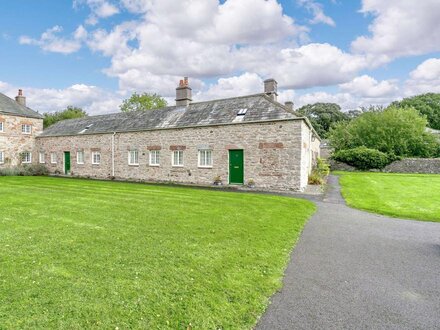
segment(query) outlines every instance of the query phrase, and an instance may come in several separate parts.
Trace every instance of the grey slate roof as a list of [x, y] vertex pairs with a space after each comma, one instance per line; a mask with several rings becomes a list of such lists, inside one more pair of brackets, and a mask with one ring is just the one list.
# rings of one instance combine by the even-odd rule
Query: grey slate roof
[[26, 117], [37, 118], [43, 118], [43, 116], [35, 111], [16, 102], [16, 101], [1, 93], [0, 94], [0, 113], [15, 115]]
[[[254, 95], [196, 103], [193, 103], [186, 107], [173, 106], [151, 111], [142, 111], [127, 113], [120, 113], [66, 120], [59, 122], [48, 128], [40, 135], [41, 137], [85, 134], [96, 134], [118, 132], [138, 131], [160, 129], [232, 124], [238, 122], [251, 122], [284, 120], [297, 118], [293, 113], [288, 111], [283, 105], [274, 101], [264, 94]], [[241, 109], [247, 109], [245, 116], [236, 116]]]

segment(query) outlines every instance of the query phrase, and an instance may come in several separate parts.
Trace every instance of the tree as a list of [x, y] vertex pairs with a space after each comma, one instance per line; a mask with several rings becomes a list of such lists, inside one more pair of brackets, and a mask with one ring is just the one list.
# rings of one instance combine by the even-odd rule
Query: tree
[[44, 128], [46, 128], [54, 124], [59, 121], [70, 119], [80, 118], [88, 116], [88, 114], [82, 109], [77, 107], [69, 106], [64, 110], [52, 113], [48, 113], [44, 114], [43, 124]]
[[297, 110], [297, 113], [308, 118], [317, 132], [322, 138], [326, 138], [331, 127], [335, 124], [342, 121], [346, 121], [350, 118], [346, 114], [342, 112], [340, 107], [338, 104], [330, 103], [316, 103], [306, 105]]
[[336, 151], [356, 148], [363, 146], [371, 149], [375, 149], [390, 155], [409, 157], [428, 157], [437, 156], [439, 149], [439, 144], [436, 138], [433, 134], [426, 132], [426, 127], [427, 121], [425, 117], [420, 115], [417, 110], [410, 108], [401, 109], [394, 106], [391, 106], [382, 111], [372, 111], [366, 112], [349, 122], [343, 122], [339, 123], [330, 131], [329, 136], [330, 142]]
[[412, 97], [403, 99], [402, 101], [396, 101], [392, 103], [392, 105], [400, 108], [411, 107], [415, 108], [421, 114], [427, 117], [429, 127], [435, 129], [440, 130], [440, 94], [430, 93], [419, 95]]
[[120, 107], [121, 111], [124, 112], [139, 111], [143, 111], [155, 109], [162, 108], [167, 106], [167, 101], [159, 95], [155, 94], [144, 93], [142, 94], [138, 94], [134, 92], [129, 99], [124, 100]]

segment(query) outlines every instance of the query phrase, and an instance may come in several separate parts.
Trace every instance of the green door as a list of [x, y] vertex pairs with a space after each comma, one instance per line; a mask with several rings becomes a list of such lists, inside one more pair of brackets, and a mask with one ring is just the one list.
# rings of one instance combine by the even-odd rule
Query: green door
[[229, 150], [229, 183], [232, 184], [243, 184], [244, 182], [244, 163], [243, 150]]
[[65, 169], [64, 174], [70, 174], [71, 167], [70, 152], [64, 152], [64, 165]]

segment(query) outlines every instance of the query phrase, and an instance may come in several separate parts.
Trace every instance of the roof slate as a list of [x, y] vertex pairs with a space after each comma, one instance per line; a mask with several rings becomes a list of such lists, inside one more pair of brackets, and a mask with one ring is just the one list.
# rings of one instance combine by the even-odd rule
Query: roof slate
[[[123, 132], [173, 128], [193, 127], [230, 124], [241, 122], [275, 121], [298, 118], [293, 113], [288, 111], [283, 105], [274, 101], [264, 94], [253, 95], [205, 102], [193, 103], [186, 107], [172, 106], [150, 111], [143, 111], [95, 116], [61, 121], [46, 129], [39, 137], [91, 134], [102, 134], [116, 132]], [[247, 109], [246, 114], [241, 116], [236, 115], [242, 109]]]
[[24, 117], [37, 118], [42, 119], [43, 117], [42, 115], [35, 111], [31, 109], [16, 102], [16, 101], [1, 93], [0, 94], [0, 113], [8, 114], [12, 115], [16, 115]]

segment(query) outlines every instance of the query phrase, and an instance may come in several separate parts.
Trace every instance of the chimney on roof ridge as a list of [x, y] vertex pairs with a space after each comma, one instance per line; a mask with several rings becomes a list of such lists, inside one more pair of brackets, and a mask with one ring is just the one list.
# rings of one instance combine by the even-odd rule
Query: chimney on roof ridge
[[189, 86], [189, 84], [188, 77], [184, 77], [184, 79], [179, 81], [179, 85], [176, 89], [176, 106], [187, 106], [191, 103], [192, 99], [192, 90]]
[[18, 94], [15, 98], [16, 102], [24, 106], [26, 106], [26, 98], [27, 97], [23, 96], [23, 92], [22, 89], [20, 89], [18, 90]]
[[285, 104], [285, 106], [288, 110], [293, 111], [294, 109], [294, 103], [291, 101], [286, 101]]
[[271, 78], [264, 81], [264, 93], [265, 93], [275, 101], [277, 101], [277, 95], [278, 97], [277, 88], [277, 82], [275, 79]]

